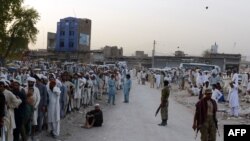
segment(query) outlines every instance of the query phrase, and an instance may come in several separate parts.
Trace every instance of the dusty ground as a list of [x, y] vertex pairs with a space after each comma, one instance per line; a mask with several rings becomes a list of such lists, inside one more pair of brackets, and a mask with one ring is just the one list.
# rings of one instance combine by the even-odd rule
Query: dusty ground
[[[91, 141], [103, 140], [104, 141], [108, 140], [113, 141], [129, 141], [142, 140], [146, 141], [157, 140], [166, 140], [181, 141], [186, 140], [190, 141], [194, 139], [194, 131], [192, 131], [192, 120], [195, 108], [195, 104], [198, 100], [198, 96], [192, 96], [185, 90], [179, 91], [176, 85], [172, 85], [172, 89], [171, 93], [169, 110], [170, 118], [168, 127], [163, 129], [158, 127], [157, 125], [160, 120], [160, 116], [154, 117], [154, 113], [159, 103], [160, 97], [160, 90], [149, 88], [149, 85], [138, 85], [134, 82], [131, 94], [131, 103], [127, 105], [122, 103], [123, 97], [121, 92], [118, 93], [117, 98], [117, 102], [115, 106], [107, 105], [105, 96], [102, 101], [98, 101], [102, 107], [104, 115], [104, 126], [100, 128], [88, 129], [82, 129], [80, 127], [84, 121], [84, 116], [87, 111], [93, 108], [83, 109], [83, 108], [78, 112], [70, 113], [65, 119], [61, 120], [61, 130], [60, 137], [56, 140], [69, 141], [78, 141], [82, 140]], [[217, 140], [223, 140], [223, 125], [228, 124], [249, 124], [250, 120], [246, 115], [250, 113], [249, 109], [250, 105], [244, 102], [241, 102], [241, 111], [240, 118], [236, 119], [228, 119], [228, 114], [229, 108], [227, 104], [219, 104], [219, 110], [226, 110], [226, 113], [218, 112], [219, 129], [221, 136]], [[55, 141], [55, 139], [51, 138], [46, 131], [45, 131], [36, 137], [36, 141]], [[178, 135], [181, 131], [182, 135]]]

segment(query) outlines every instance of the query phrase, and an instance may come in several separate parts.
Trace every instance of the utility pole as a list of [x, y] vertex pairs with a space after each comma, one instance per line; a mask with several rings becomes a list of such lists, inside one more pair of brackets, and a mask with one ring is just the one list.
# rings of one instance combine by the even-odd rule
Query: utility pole
[[153, 44], [152, 57], [152, 68], [156, 67], [155, 66], [154, 64], [155, 58], [154, 59], [155, 56], [155, 49], [156, 41], [154, 40]]

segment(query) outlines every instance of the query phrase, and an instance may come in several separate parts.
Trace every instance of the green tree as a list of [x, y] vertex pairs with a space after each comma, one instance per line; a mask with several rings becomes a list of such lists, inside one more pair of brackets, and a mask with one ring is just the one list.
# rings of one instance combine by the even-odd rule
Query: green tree
[[0, 60], [3, 64], [7, 59], [15, 58], [19, 56], [28, 50], [28, 44], [31, 43], [35, 43], [36, 39], [36, 35], [37, 35], [39, 31], [38, 30], [35, 26], [39, 19], [39, 15], [37, 11], [35, 9], [22, 6], [23, 0], [0, 0], [0, 54]]
[[211, 51], [207, 49], [208, 50], [205, 50], [202, 54], [203, 57], [210, 57], [211, 53]]

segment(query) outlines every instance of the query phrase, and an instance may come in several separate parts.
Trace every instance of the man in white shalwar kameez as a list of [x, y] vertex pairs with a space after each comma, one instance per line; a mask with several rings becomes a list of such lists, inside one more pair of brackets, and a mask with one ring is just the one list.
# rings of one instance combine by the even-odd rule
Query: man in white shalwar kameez
[[217, 85], [215, 84], [214, 84], [212, 86], [212, 99], [214, 99], [218, 104], [219, 99], [224, 95], [217, 89]]
[[232, 83], [233, 81], [235, 85], [236, 84], [238, 86], [239, 79], [238, 74], [236, 71], [233, 72]]
[[138, 71], [137, 74], [138, 84], [141, 84], [142, 75], [142, 71]]
[[204, 76], [203, 76], [201, 71], [199, 71], [197, 76], [196, 83], [197, 87], [200, 88], [203, 86], [204, 80]]
[[81, 82], [82, 84], [81, 77], [79, 74], [75, 74], [74, 77], [74, 83], [75, 87], [74, 96], [74, 107], [77, 111], [78, 110], [80, 109], [81, 95], [82, 97], [81, 92], [81, 84], [82, 86]]
[[238, 89], [238, 85], [233, 83], [232, 81], [230, 84], [230, 86], [231, 88], [228, 95], [229, 106], [231, 109], [231, 116], [233, 116], [238, 117], [239, 115], [239, 102]]
[[55, 80], [51, 80], [46, 87], [47, 87], [48, 95], [49, 104], [48, 105], [48, 120], [49, 130], [52, 137], [56, 138], [60, 133], [60, 93], [61, 95], [60, 87], [59, 89], [56, 85], [56, 81]]
[[22, 102], [21, 99], [17, 98], [13, 93], [6, 89], [5, 88], [6, 82], [4, 80], [0, 80], [0, 91], [4, 94], [6, 103], [7, 109], [6, 113], [4, 117], [4, 125], [7, 130], [7, 137], [6, 141], [13, 141], [13, 131], [16, 127], [15, 120], [14, 109], [18, 107]]
[[94, 103], [94, 98], [92, 93], [93, 83], [91, 79], [89, 74], [87, 75], [86, 76], [86, 83], [85, 87], [87, 92], [87, 98], [88, 96], [87, 100], [87, 104], [89, 105], [93, 105]]
[[157, 89], [161, 88], [160, 87], [161, 80], [161, 76], [158, 72], [155, 76]]

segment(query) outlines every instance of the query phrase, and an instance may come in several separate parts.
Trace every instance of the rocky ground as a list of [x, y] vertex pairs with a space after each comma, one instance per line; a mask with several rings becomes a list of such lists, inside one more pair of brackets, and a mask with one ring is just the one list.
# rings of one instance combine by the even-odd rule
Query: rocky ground
[[[250, 122], [250, 103], [248, 103], [244, 101], [244, 97], [242, 93], [239, 93], [240, 103], [240, 113], [239, 118], [231, 118], [229, 114], [230, 113], [230, 109], [228, 105], [228, 103], [218, 103], [218, 110], [217, 115], [219, 126], [221, 133], [223, 133], [223, 125], [234, 124], [249, 124]], [[187, 90], [189, 88], [185, 88], [185, 90], [179, 90], [177, 86], [173, 85], [172, 88], [172, 92], [174, 99], [179, 103], [186, 106], [187, 107], [194, 113], [195, 109], [195, 104], [196, 104], [198, 100], [198, 96], [191, 96], [191, 94], [189, 94]], [[227, 98], [227, 94], [225, 94], [225, 98]]]

